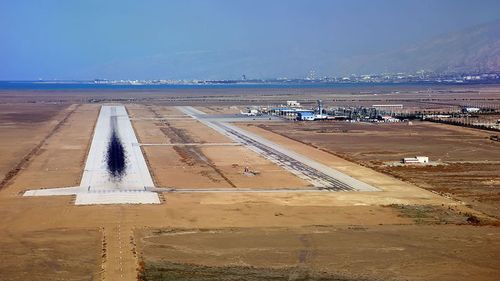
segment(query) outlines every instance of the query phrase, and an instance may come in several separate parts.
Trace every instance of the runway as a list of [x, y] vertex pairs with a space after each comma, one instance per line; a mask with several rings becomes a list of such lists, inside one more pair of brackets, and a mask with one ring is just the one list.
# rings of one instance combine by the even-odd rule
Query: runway
[[[22, 195], [27, 196], [43, 196], [76, 195], [75, 205], [114, 204], [160, 204], [158, 192], [298, 192], [331, 191], [378, 191], [377, 188], [355, 179], [339, 171], [299, 154], [284, 148], [279, 145], [252, 133], [230, 124], [221, 116], [214, 118], [192, 107], [187, 106], [177, 107], [180, 111], [233, 140], [233, 143], [200, 144], [196, 143], [172, 144], [139, 144], [127, 112], [124, 106], [102, 106], [99, 114], [80, 185], [75, 187], [68, 187], [28, 190]], [[243, 145], [298, 176], [310, 182], [315, 188], [305, 190], [292, 188], [282, 190], [270, 189], [236, 189], [232, 190], [220, 189], [188, 189], [184, 190], [159, 188], [155, 187], [140, 147], [142, 145], [225, 145], [229, 146], [238, 145]], [[228, 120], [236, 120], [233, 115]]]
[[80, 185], [75, 187], [30, 190], [24, 193], [24, 196], [76, 195], [75, 205], [101, 204], [160, 204], [158, 194], [149, 191], [154, 185], [127, 112], [124, 106], [102, 106], [100, 111]]
[[[152, 187], [154, 184], [143, 156], [132, 126], [124, 106], [102, 106], [96, 126], [91, 146], [86, 163], [80, 186], [89, 187], [91, 191], [106, 190], [145, 190], [145, 187]], [[106, 151], [108, 146], [110, 134], [112, 130], [111, 125], [114, 118], [116, 121], [117, 133], [123, 145], [127, 158], [125, 170], [123, 177], [119, 180], [110, 177], [105, 165], [106, 161]]]
[[279, 145], [233, 125], [223, 122], [223, 118], [212, 119], [204, 113], [192, 107], [186, 106], [176, 107], [182, 112], [198, 120], [202, 123], [239, 143], [243, 144], [252, 150], [303, 179], [308, 181], [320, 190], [339, 191], [378, 191], [378, 189], [372, 186], [351, 177], [337, 170], [322, 164], [307, 157], [284, 148]]

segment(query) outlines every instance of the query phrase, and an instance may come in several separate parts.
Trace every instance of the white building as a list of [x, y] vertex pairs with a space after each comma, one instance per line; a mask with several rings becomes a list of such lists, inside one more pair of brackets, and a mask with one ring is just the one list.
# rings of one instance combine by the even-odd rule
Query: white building
[[416, 157], [407, 158], [403, 158], [402, 162], [407, 164], [416, 163], [420, 164], [424, 164], [429, 162], [429, 158], [425, 156], [414, 156]]

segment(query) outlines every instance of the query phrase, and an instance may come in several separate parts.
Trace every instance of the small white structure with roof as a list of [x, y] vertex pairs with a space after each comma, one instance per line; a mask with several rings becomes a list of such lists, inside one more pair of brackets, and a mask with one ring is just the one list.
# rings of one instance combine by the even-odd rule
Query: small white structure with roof
[[402, 162], [406, 164], [424, 164], [429, 163], [429, 158], [425, 156], [414, 156], [416, 157], [404, 158], [403, 157]]

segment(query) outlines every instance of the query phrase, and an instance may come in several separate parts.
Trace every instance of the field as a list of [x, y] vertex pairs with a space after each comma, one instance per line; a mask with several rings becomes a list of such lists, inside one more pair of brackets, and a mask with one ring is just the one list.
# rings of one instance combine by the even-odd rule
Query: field
[[[143, 148], [146, 156], [153, 170], [157, 186], [163, 187], [184, 188], [244, 187], [255, 187], [255, 178], [243, 174], [244, 167], [250, 167], [259, 172], [259, 182], [265, 183], [264, 187], [282, 187], [291, 186], [296, 187], [307, 186], [309, 184], [290, 174], [241, 146], [197, 146], [193, 147], [171, 146], [158, 146], [144, 146]], [[214, 131], [210, 130], [204, 125], [193, 119], [187, 118], [169, 119], [159, 122], [151, 122], [151, 118], [159, 116], [174, 116], [183, 115], [173, 107], [161, 107], [136, 105], [129, 108], [129, 112], [138, 118], [145, 118], [134, 121], [134, 126], [140, 137], [140, 142], [150, 144], [191, 143], [231, 143], [228, 138]]]
[[2, 274], [2, 280], [92, 280], [97, 280], [100, 273], [95, 265], [100, 263], [101, 257], [100, 249], [95, 246], [101, 244], [101, 233], [96, 229], [67, 229], [57, 228], [55, 229], [45, 229], [40, 231], [18, 232], [14, 232], [2, 230], [2, 242], [0, 245], [3, 259], [0, 265], [0, 271]]
[[[498, 171], [500, 171], [500, 152], [497, 142], [489, 140], [490, 132], [488, 132], [426, 122], [418, 122], [393, 124], [352, 123], [342, 122], [317, 122], [313, 124], [291, 123], [285, 125], [262, 124], [257, 128], [272, 131], [314, 146], [347, 159], [415, 184], [424, 188], [446, 194], [463, 201], [477, 209], [498, 218], [500, 214], [500, 177]], [[436, 165], [390, 165], [405, 157], [412, 157], [418, 155], [428, 156]]]
[[3, 145], [0, 148], [0, 153], [2, 157], [0, 160], [0, 178], [4, 180], [8, 173], [18, 162], [18, 160], [28, 156], [32, 149], [45, 139], [48, 127], [56, 125], [54, 123], [58, 121], [50, 122], [53, 117], [59, 114], [59, 118], [63, 116], [63, 112], [67, 105], [48, 105], [43, 107], [33, 104], [20, 104], [15, 107], [5, 104], [0, 104], [0, 125], [2, 132]]
[[[335, 192], [312, 190], [311, 183], [245, 146], [230, 144], [234, 141], [178, 110], [177, 105], [190, 105], [208, 114], [236, 113], [247, 105], [302, 98], [305, 89], [281, 89], [205, 90], [200, 91], [146, 92], [0, 92], [0, 169], [3, 180], [0, 186], [0, 275], [2, 280], [137, 280], [138, 276], [146, 280], [496, 280], [499, 274], [500, 234], [498, 223], [498, 145], [488, 139], [489, 133], [433, 123], [393, 124], [380, 125], [312, 122], [239, 122], [236, 126], [378, 188], [377, 192]], [[156, 186], [176, 190], [161, 193], [162, 205], [104, 205], [74, 206], [74, 196], [30, 197], [20, 196], [28, 189], [67, 187], [79, 185], [99, 110], [102, 104], [125, 104]], [[313, 103], [314, 99], [381, 99], [363, 89], [331, 91], [323, 89], [306, 89], [313, 92], [304, 102]], [[415, 154], [428, 156], [440, 164], [435, 166], [400, 167], [390, 163]], [[368, 90], [386, 92], [389, 98], [415, 102], [421, 89], [378, 88]], [[435, 99], [468, 98], [477, 88], [440, 90], [433, 93]], [[481, 93], [489, 98], [498, 98], [497, 88], [486, 87]], [[221, 188], [232, 192], [205, 192]]]
[[[477, 235], [475, 227], [439, 226], [341, 226], [333, 227], [318, 226], [297, 228], [207, 229], [149, 231], [142, 240], [144, 251], [150, 265], [147, 272], [152, 276], [162, 276], [166, 281], [170, 278], [177, 280], [237, 280], [242, 277], [246, 280], [392, 280], [404, 275], [406, 280], [490, 280], [495, 271], [498, 242], [492, 244], [487, 233]], [[491, 257], [492, 261], [477, 263], [486, 257]], [[479, 267], [473, 273], [469, 270], [475, 265]], [[443, 234], [436, 236], [438, 231], [443, 231]]]

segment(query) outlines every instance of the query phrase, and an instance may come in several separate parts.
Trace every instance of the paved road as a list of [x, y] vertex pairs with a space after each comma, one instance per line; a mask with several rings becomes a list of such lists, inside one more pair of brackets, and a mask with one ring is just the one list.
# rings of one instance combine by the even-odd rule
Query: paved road
[[319, 189], [323, 189], [333, 191], [378, 191], [372, 186], [353, 178], [337, 170], [317, 162], [307, 157], [284, 148], [279, 145], [259, 136], [227, 123], [223, 122], [221, 118], [217, 118], [217, 121], [206, 117], [204, 113], [192, 107], [184, 106], [177, 108], [184, 113], [198, 120], [209, 127], [227, 136], [236, 141], [245, 145], [250, 149], [265, 157], [271, 161], [281, 166], [300, 177], [310, 182]]

